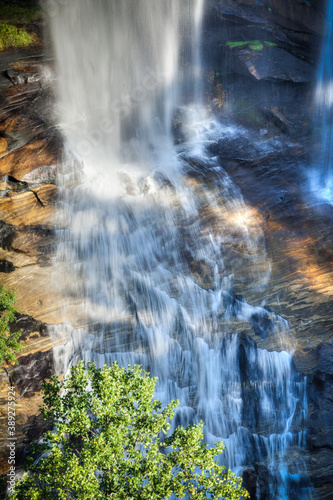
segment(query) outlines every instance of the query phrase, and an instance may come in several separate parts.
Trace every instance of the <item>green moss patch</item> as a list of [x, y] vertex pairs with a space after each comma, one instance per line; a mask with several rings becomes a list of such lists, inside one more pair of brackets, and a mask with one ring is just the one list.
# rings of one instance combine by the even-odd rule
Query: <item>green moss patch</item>
[[252, 50], [259, 50], [257, 51], [263, 50], [265, 46], [269, 47], [278, 46], [274, 42], [270, 42], [257, 40], [254, 40], [250, 41], [230, 41], [226, 42], [226, 46], [232, 49], [235, 48], [240, 47], [249, 48]]
[[42, 13], [37, 0], [30, 0], [30, 2], [19, 0], [0, 0], [0, 51], [12, 48], [26, 47], [35, 43], [38, 39], [39, 25], [43, 18]]
[[0, 22], [0, 50], [3, 50], [14, 47], [25, 47], [33, 44], [35, 40], [33, 36], [28, 33], [24, 28], [18, 28], [5, 22]]

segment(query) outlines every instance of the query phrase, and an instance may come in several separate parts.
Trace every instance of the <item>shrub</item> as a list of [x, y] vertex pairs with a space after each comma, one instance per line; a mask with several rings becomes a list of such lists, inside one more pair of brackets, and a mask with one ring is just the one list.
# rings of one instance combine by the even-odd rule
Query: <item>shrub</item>
[[163, 441], [159, 438], [171, 429], [168, 420], [172, 418], [178, 402], [173, 400], [164, 410], [160, 401], [153, 399], [156, 378], [152, 378], [138, 366], [123, 369], [116, 363], [98, 370], [93, 363], [86, 368], [82, 362], [71, 369], [70, 375], [61, 382], [55, 377], [43, 384], [44, 404], [42, 411], [44, 417], [53, 419], [55, 430], [44, 434], [44, 445], [38, 450], [44, 453], [41, 459], [34, 463], [32, 456], [27, 466], [28, 472], [16, 486], [9, 498], [18, 500], [66, 500], [70, 499], [85, 500], [167, 500], [173, 493], [176, 498], [205, 499], [215, 499], [236, 500], [250, 497], [241, 486], [242, 480], [219, 464], [214, 458], [221, 453], [224, 447], [221, 441], [210, 449], [203, 441], [203, 424], [191, 425], [186, 428], [178, 426], [172, 435]]
[[2, 286], [0, 289], [0, 365], [2, 366], [5, 361], [10, 364], [16, 362], [16, 357], [15, 353], [21, 350], [19, 339], [21, 332], [11, 333], [10, 331], [9, 324], [15, 320], [15, 313], [17, 312], [16, 303], [16, 297], [15, 292], [6, 289]]

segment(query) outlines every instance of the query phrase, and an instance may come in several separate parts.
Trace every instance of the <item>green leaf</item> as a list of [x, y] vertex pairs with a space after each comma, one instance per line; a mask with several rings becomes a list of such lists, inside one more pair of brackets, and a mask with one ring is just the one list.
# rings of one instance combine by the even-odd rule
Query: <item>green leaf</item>
[[15, 322], [15, 313], [17, 312], [16, 303], [16, 297], [15, 292], [6, 289], [2, 285], [0, 288], [0, 366], [5, 362], [12, 365], [16, 360], [16, 353], [20, 351], [21, 347], [19, 343], [19, 339], [21, 335], [21, 331], [13, 333], [10, 330], [10, 323]]
[[67, 499], [164, 500], [174, 495], [180, 499], [186, 497], [200, 499], [222, 498], [230, 500], [250, 497], [242, 487], [240, 479], [220, 465], [216, 458], [224, 449], [222, 441], [210, 449], [203, 441], [203, 423], [186, 427], [177, 427], [172, 435], [162, 440], [164, 434], [168, 432], [178, 401], [173, 401], [165, 408], [153, 397], [157, 378], [152, 378], [139, 366], [129, 366], [125, 370], [116, 363], [99, 369], [91, 362], [87, 367], [81, 362], [72, 368], [69, 375], [61, 382], [55, 377], [43, 384], [44, 400], [42, 411], [45, 418], [52, 418], [56, 427], [54, 431], [44, 433], [44, 444], [39, 448], [44, 454], [37, 463], [29, 462], [26, 468], [28, 472], [16, 485], [16, 492], [9, 497], [16, 500], [29, 499]]

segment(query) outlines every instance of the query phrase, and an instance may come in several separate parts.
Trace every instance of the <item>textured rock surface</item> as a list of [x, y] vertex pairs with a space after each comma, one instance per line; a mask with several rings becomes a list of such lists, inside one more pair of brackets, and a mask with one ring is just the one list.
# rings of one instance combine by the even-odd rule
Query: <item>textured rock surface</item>
[[[7, 406], [9, 386], [14, 386], [16, 399], [15, 409], [16, 413], [15, 427], [16, 447], [16, 462], [19, 466], [29, 449], [29, 444], [39, 438], [42, 433], [51, 426], [49, 422], [45, 422], [39, 411], [39, 406], [43, 403], [40, 391], [42, 380], [48, 379], [53, 372], [53, 346], [64, 340], [60, 338], [56, 339], [50, 338], [44, 325], [26, 317], [21, 317], [17, 324], [21, 329], [23, 326], [23, 336], [25, 340], [24, 348], [16, 366], [0, 373], [0, 423], [1, 435], [5, 437], [7, 433], [8, 419]], [[0, 474], [5, 473], [8, 469], [8, 455], [7, 442], [3, 439], [0, 445]]]
[[301, 60], [284, 50], [278, 47], [270, 47], [259, 51], [249, 49], [237, 50], [233, 49], [241, 64], [240, 66], [243, 70], [244, 74], [246, 69], [255, 79], [260, 80], [264, 79], [269, 80], [280, 80], [291, 81], [295, 83], [308, 82], [314, 81], [315, 77], [315, 72], [313, 67], [309, 64]]
[[[308, 376], [308, 427], [309, 451], [307, 466], [314, 489], [313, 498], [322, 500], [331, 498], [333, 490], [333, 418], [333, 373], [332, 369], [333, 353], [333, 331], [332, 314], [333, 292], [333, 210], [331, 206], [324, 205], [315, 207], [308, 205], [303, 198], [306, 194], [306, 172], [300, 167], [306, 158], [307, 145], [301, 142], [285, 156], [286, 150], [281, 146], [281, 157], [267, 155], [266, 159], [243, 161], [224, 160], [223, 164], [241, 190], [246, 200], [257, 212], [265, 234], [266, 246], [272, 267], [270, 280], [263, 294], [247, 292], [241, 282], [235, 284], [235, 294], [242, 294], [248, 303], [260, 305], [264, 301], [270, 309], [288, 320], [294, 344], [294, 362], [297, 370]], [[245, 330], [256, 342], [258, 346], [271, 350], [280, 350], [279, 341], [270, 335], [269, 328], [263, 328], [265, 335], [260, 334], [255, 322], [252, 331]], [[255, 472], [248, 471], [249, 484], [254, 481]]]
[[[229, 106], [235, 119], [253, 127], [257, 126], [265, 129], [268, 123], [282, 129], [292, 136], [303, 136], [309, 132], [313, 114], [312, 103], [312, 87], [316, 77], [317, 63], [321, 46], [325, 12], [325, 4], [321, 1], [273, 0], [209, 0], [206, 19], [205, 40], [206, 47], [205, 62], [209, 75], [209, 83], [218, 108]], [[275, 115], [274, 122], [270, 119]]]
[[23, 83], [13, 83], [12, 79], [7, 81], [7, 86], [2, 89], [2, 111], [0, 119], [0, 132], [7, 144], [7, 149], [0, 159], [0, 218], [1, 222], [0, 233], [0, 258], [6, 274], [1, 281], [11, 288], [17, 289], [18, 304], [22, 311], [38, 319], [51, 323], [60, 321], [56, 294], [52, 295], [50, 288], [50, 251], [55, 242], [54, 225], [54, 207], [57, 200], [57, 188], [54, 184], [61, 151], [59, 133], [48, 124], [55, 118], [52, 114], [52, 80], [46, 78], [48, 65], [43, 65], [35, 62], [35, 58], [29, 58], [23, 62], [14, 63], [16, 76], [22, 73]]
[[[7, 436], [7, 394], [9, 385], [14, 385], [17, 397], [16, 410], [17, 464], [21, 463], [27, 445], [40, 436], [47, 425], [39, 413], [41, 381], [51, 375], [53, 368], [53, 358], [52, 347], [60, 340], [49, 337], [45, 324], [32, 319], [59, 322], [57, 298], [51, 294], [51, 250], [55, 240], [54, 231], [54, 207], [57, 200], [57, 187], [49, 182], [54, 182], [60, 150], [59, 135], [50, 129], [46, 114], [45, 107], [50, 110], [51, 84], [44, 79], [42, 67], [29, 61], [15, 70], [9, 69], [7, 84], [2, 81], [0, 127], [0, 284], [16, 290], [19, 310], [27, 316], [19, 316], [16, 327], [23, 330], [22, 338], [25, 342], [16, 367], [1, 372], [0, 385], [0, 431], [2, 436]], [[0, 473], [4, 472], [8, 469], [6, 442], [2, 441], [0, 448]], [[25, 78], [18, 78], [22, 72]], [[27, 181], [21, 180], [26, 175]]]

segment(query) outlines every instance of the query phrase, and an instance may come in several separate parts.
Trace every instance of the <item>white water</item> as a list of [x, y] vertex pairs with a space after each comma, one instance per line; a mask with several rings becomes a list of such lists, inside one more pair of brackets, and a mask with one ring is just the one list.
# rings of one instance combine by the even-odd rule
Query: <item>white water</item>
[[320, 65], [317, 78], [317, 83], [315, 95], [315, 135], [319, 142], [320, 149], [315, 151], [314, 168], [311, 172], [311, 184], [312, 190], [318, 198], [333, 204], [333, 25], [332, 21], [333, 17], [333, 0], [328, 0], [327, 5], [325, 33]]
[[[202, 105], [200, 75], [201, 58], [200, 47], [204, 0], [100, 0], [98, 6], [87, 0], [70, 0], [50, 20], [58, 68], [60, 124], [67, 145], [60, 182], [63, 187], [62, 224], [67, 228], [62, 231], [56, 258], [64, 270], [60, 280], [68, 295], [68, 302], [75, 302], [80, 330], [69, 329], [67, 346], [55, 349], [58, 371], [64, 371], [79, 359], [94, 360], [99, 367], [115, 360], [124, 365], [138, 363], [159, 378], [156, 395], [165, 404], [177, 397], [181, 402], [174, 422], [185, 424], [204, 419], [207, 442], [212, 443], [222, 438], [228, 448], [221, 460], [236, 471], [261, 463], [269, 480], [271, 498], [289, 499], [306, 497], [299, 483], [300, 462], [287, 463], [292, 451], [304, 445], [304, 421], [306, 408], [305, 381], [293, 370], [291, 354], [258, 349], [252, 339], [240, 333], [244, 327], [258, 337], [276, 336], [283, 345], [291, 345], [287, 322], [262, 307], [255, 307], [233, 294], [234, 282], [242, 285], [244, 293], [264, 289], [270, 274], [270, 264], [266, 256], [263, 234], [255, 214], [244, 202], [239, 191], [209, 151], [209, 144], [222, 135], [237, 133], [237, 129], [198, 118], [197, 104]], [[186, 125], [191, 139], [177, 148], [172, 144], [172, 119], [179, 106], [192, 99], [192, 104], [183, 115], [191, 117]], [[265, 498], [258, 481], [256, 498]], [[189, 87], [193, 88], [192, 96], [187, 95]]]

